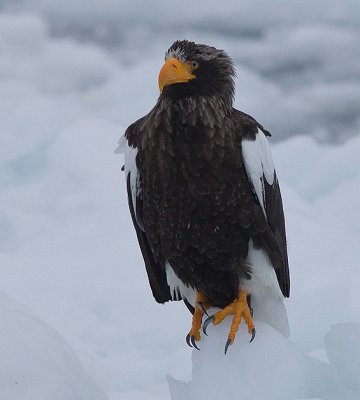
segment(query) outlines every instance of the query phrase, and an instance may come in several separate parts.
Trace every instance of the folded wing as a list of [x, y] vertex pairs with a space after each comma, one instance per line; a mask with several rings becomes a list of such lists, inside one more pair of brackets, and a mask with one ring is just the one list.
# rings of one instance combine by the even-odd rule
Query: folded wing
[[245, 167], [249, 182], [258, 201], [265, 215], [271, 233], [274, 237], [277, 248], [273, 250], [278, 254], [276, 260], [273, 264], [281, 291], [285, 297], [289, 297], [290, 291], [290, 285], [286, 238], [284, 214], [280, 189], [268, 141], [264, 130], [259, 129], [254, 137], [244, 138], [242, 142], [242, 153]]

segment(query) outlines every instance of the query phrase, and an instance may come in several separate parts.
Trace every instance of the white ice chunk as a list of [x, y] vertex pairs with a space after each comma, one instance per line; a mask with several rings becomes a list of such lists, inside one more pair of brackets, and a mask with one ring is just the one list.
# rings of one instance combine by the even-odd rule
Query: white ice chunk
[[209, 337], [203, 336], [199, 344], [201, 351], [193, 351], [192, 360], [193, 364], [192, 375], [192, 381], [187, 383], [168, 378], [171, 396], [172, 400], [214, 400], [225, 399], [284, 400], [306, 398], [306, 376], [305, 371], [307, 364], [307, 359], [290, 341], [270, 326], [259, 321], [255, 321], [257, 332], [256, 338], [250, 345], [249, 341], [250, 337], [243, 324], [239, 330], [234, 344], [229, 347], [227, 355], [224, 355], [224, 347], [231, 322], [227, 321], [217, 326], [209, 325], [208, 330]]
[[36, 317], [32, 315], [30, 311], [12, 301], [6, 294], [0, 292], [0, 398], [8, 400], [74, 400], [78, 399], [95, 400], [106, 400], [107, 396], [100, 390], [87, 374], [76, 355], [58, 332]]
[[356, 391], [359, 399], [360, 397], [360, 324], [352, 323], [341, 323], [331, 327], [330, 331], [326, 334], [324, 339], [325, 343], [325, 348], [327, 356], [330, 362], [336, 370], [338, 374], [341, 378], [345, 386], [352, 391]]

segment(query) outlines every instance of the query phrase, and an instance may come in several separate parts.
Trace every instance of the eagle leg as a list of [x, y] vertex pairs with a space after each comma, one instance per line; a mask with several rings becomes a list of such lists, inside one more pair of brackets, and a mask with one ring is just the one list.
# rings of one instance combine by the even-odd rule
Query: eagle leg
[[250, 342], [252, 342], [255, 337], [256, 332], [255, 327], [253, 322], [251, 310], [248, 303], [247, 294], [246, 290], [240, 290], [238, 298], [236, 299], [230, 304], [223, 309], [211, 316], [204, 322], [203, 330], [206, 335], [207, 326], [212, 322], [215, 326], [219, 324], [229, 315], [233, 315], [232, 323], [228, 337], [225, 347], [225, 355], [227, 351], [229, 346], [234, 342], [236, 333], [243, 317], [247, 325], [248, 331], [252, 336]]
[[196, 341], [200, 341], [201, 339], [200, 331], [201, 327], [203, 314], [207, 314], [206, 310], [211, 306], [208, 301], [204, 294], [196, 290], [196, 294], [195, 309], [192, 320], [192, 325], [190, 331], [186, 337], [186, 341], [189, 346], [201, 350], [196, 346]]

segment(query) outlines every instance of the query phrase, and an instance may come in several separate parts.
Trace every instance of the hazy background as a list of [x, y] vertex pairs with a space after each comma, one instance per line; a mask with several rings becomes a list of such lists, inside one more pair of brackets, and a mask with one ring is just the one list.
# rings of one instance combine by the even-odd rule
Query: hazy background
[[[157, 74], [164, 52], [174, 40], [184, 38], [217, 46], [226, 50], [234, 59], [238, 67], [237, 106], [253, 114], [273, 132], [275, 140], [296, 134], [309, 134], [321, 140], [342, 141], [358, 133], [360, 121], [360, 4], [358, 0], [293, 0], [191, 1], [185, 0], [180, 2], [164, 0], [147, 1], [97, 0], [2, 0], [2, 10], [35, 15], [43, 19], [47, 26], [47, 33], [53, 37], [74, 39], [83, 44], [88, 43], [101, 47], [114, 62], [122, 68], [124, 74], [140, 65], [148, 64], [151, 68], [145, 76], [137, 77], [149, 86], [142, 87], [134, 84], [131, 91], [119, 87], [117, 103], [119, 120], [126, 126], [136, 114], [145, 113], [154, 102]], [[148, 92], [149, 88], [153, 90], [152, 97], [142, 110], [140, 106], [132, 113], [126, 109], [129, 100], [143, 103], [144, 91]]]

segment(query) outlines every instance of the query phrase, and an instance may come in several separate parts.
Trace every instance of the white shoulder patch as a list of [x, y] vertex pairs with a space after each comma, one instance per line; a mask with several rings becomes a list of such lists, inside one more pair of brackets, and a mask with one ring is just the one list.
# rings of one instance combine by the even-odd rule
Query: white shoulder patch
[[274, 180], [275, 169], [271, 153], [270, 146], [266, 137], [262, 131], [258, 130], [255, 140], [244, 139], [242, 142], [242, 152], [244, 163], [249, 180], [252, 185], [262, 207], [265, 214], [265, 201], [264, 180], [265, 178], [268, 184], [273, 184]]
[[136, 196], [139, 190], [138, 185], [138, 172], [136, 164], [136, 156], [138, 151], [137, 148], [130, 147], [127, 140], [123, 134], [118, 143], [118, 147], [114, 150], [116, 154], [124, 154], [124, 166], [126, 181], [130, 172], [130, 185], [132, 197], [132, 201], [134, 210], [136, 216]]

